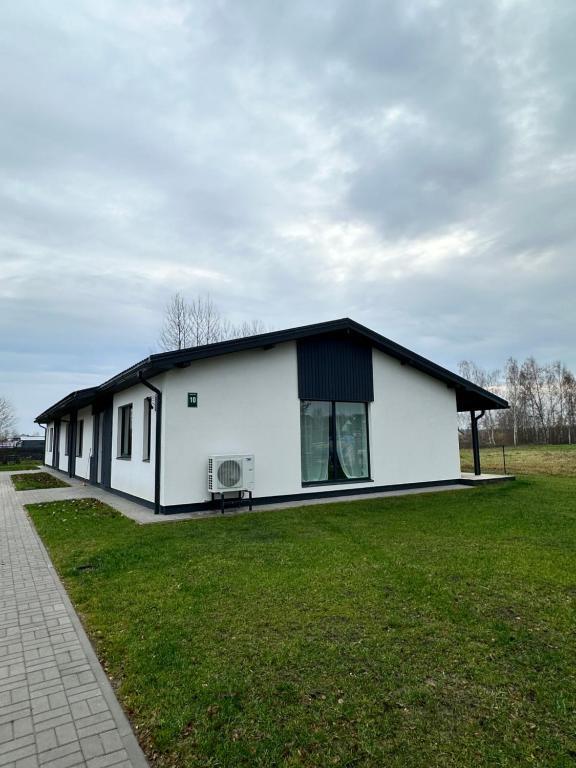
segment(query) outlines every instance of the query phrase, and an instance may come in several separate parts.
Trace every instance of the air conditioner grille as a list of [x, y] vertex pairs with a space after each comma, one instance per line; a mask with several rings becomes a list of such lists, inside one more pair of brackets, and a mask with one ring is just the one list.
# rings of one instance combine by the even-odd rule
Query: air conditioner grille
[[250, 454], [230, 454], [213, 455], [208, 457], [208, 491], [212, 494], [217, 493], [254, 491], [254, 456]]
[[239, 484], [242, 476], [241, 466], [238, 461], [232, 460], [225, 460], [219, 466], [217, 472], [218, 480], [221, 486], [228, 488], [233, 488]]

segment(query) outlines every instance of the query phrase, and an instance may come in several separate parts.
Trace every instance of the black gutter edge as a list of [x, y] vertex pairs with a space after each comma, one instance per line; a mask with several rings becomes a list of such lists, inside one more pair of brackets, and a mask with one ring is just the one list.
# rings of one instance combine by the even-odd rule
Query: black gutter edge
[[236, 352], [269, 347], [281, 343], [302, 339], [314, 335], [340, 331], [355, 332], [389, 355], [426, 373], [436, 379], [458, 386], [491, 402], [493, 408], [507, 409], [509, 405], [507, 401], [441, 366], [349, 318], [340, 319], [271, 332], [168, 352], [154, 353], [100, 385], [99, 391], [113, 390], [117, 387], [131, 386], [135, 376], [142, 374], [155, 376], [174, 367], [179, 363], [208, 358]]
[[[354, 332], [388, 355], [433, 377], [455, 388], [457, 392], [465, 392], [480, 399], [476, 408], [503, 409], [510, 407], [507, 401], [433, 362], [347, 317], [336, 320], [266, 333], [169, 352], [152, 354], [96, 387], [72, 393], [44, 411], [35, 421], [46, 423], [73, 406], [79, 408], [88, 403], [97, 395], [117, 392], [138, 383], [141, 376], [153, 377], [170, 369], [198, 359], [205, 359], [230, 353], [256, 349], [268, 349], [280, 343], [296, 341], [312, 336], [344, 331], [348, 333]], [[466, 403], [459, 411], [470, 411], [470, 406]]]
[[161, 513], [160, 501], [161, 479], [161, 439], [162, 417], [162, 391], [153, 385], [144, 378], [142, 371], [138, 371], [138, 378], [141, 383], [156, 394], [156, 412], [155, 435], [155, 478], [154, 501], [154, 514], [157, 515]]
[[[39, 415], [33, 422], [40, 424], [52, 421], [61, 413], [66, 413], [73, 408], [81, 408], [90, 405], [94, 396], [96, 396], [99, 387], [95, 386], [75, 391], [70, 393]], [[81, 402], [81, 405], [77, 405]]]

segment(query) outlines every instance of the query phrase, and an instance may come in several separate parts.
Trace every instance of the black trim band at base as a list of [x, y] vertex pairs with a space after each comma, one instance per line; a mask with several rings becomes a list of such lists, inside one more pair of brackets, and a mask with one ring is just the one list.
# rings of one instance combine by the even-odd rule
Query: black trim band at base
[[[127, 500], [146, 507], [150, 509], [154, 510], [154, 502], [128, 493], [117, 489], [112, 488], [108, 488], [99, 484], [90, 483], [91, 485], [95, 485], [97, 487], [101, 487], [102, 489]], [[84, 479], [83, 477], [78, 479]]]
[[317, 487], [337, 485], [348, 485], [360, 483], [371, 483], [375, 481], [371, 477], [359, 478], [333, 480], [309, 481], [302, 481], [302, 487]]
[[[92, 487], [99, 488], [112, 494], [154, 510], [154, 502], [111, 487], [108, 487], [100, 483], [92, 482], [87, 478], [82, 477], [74, 474], [73, 479], [79, 480]], [[44, 466], [46, 466], [69, 477], [68, 472], [45, 464]]]
[[[252, 502], [253, 506], [259, 506], [317, 499], [364, 495], [407, 490], [432, 488], [441, 486], [480, 485], [459, 476], [453, 479], [373, 486], [366, 487], [344, 488], [327, 491], [309, 492], [271, 496], [253, 497]], [[200, 512], [219, 508], [221, 502], [208, 500], [204, 502], [164, 506], [160, 506], [160, 514], [167, 515]], [[104, 490], [150, 509], [154, 510], [154, 502], [127, 493], [119, 490], [92, 483], [85, 478], [76, 476], [76, 478], [96, 487], [100, 487]], [[483, 483], [498, 482], [515, 479], [513, 475], [487, 479]], [[57, 469], [57, 471], [67, 474], [64, 470]]]
[[[302, 500], [303, 501], [319, 498], [330, 498], [346, 496], [353, 496], [422, 488], [423, 489], [431, 487], [458, 485], [462, 484], [461, 478], [444, 480], [362, 487], [335, 489], [337, 490], [300, 493], [273, 496], [253, 497], [252, 502], [253, 506], [269, 505]], [[199, 512], [218, 507], [218, 503], [214, 504], [210, 501], [205, 502], [165, 506], [161, 507], [161, 514], [180, 514], [190, 512]]]

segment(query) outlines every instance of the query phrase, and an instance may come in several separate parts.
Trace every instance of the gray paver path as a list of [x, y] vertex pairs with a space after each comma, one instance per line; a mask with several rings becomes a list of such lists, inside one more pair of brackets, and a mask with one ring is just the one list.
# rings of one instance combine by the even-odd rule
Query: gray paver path
[[145, 768], [147, 762], [46, 552], [13, 487], [8, 473], [0, 473], [0, 768], [72, 768], [77, 765], [92, 768]]

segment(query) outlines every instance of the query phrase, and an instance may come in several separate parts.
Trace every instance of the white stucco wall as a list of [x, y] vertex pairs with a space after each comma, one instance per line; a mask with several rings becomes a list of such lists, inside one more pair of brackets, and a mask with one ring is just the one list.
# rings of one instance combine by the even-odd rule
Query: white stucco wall
[[92, 414], [92, 406], [80, 410], [77, 415], [78, 421], [82, 420], [84, 425], [83, 427], [82, 456], [80, 457], [76, 456], [75, 465], [75, 475], [89, 480], [90, 472], [90, 458], [92, 454], [93, 419]]
[[[139, 384], [114, 395], [113, 405], [112, 450], [111, 483], [112, 488], [150, 501], [154, 501], [155, 439], [155, 429], [156, 411], [152, 410], [151, 429], [151, 453], [149, 461], [143, 461], [144, 419], [144, 399], [150, 396], [155, 397], [154, 393], [143, 385]], [[118, 458], [118, 411], [120, 407], [131, 403], [133, 404], [132, 417], [132, 454], [130, 459]], [[155, 386], [162, 390], [162, 377], [156, 377], [153, 382]]]
[[[207, 499], [207, 460], [210, 455], [224, 453], [253, 453], [255, 457], [256, 496], [272, 496], [399, 484], [457, 479], [460, 475], [455, 392], [443, 383], [400, 363], [377, 350], [373, 352], [374, 382], [374, 402], [369, 405], [370, 450], [372, 482], [327, 485], [303, 488], [301, 481], [300, 402], [298, 398], [296, 343], [285, 343], [268, 350], [255, 350], [194, 362], [188, 368], [170, 371], [166, 376], [163, 425], [164, 429], [161, 503], [166, 506], [202, 502]], [[187, 392], [198, 392], [198, 408], [187, 407]]]
[[[298, 395], [296, 343], [288, 342], [267, 350], [252, 350], [194, 362], [188, 368], [175, 369], [153, 379], [153, 384], [163, 390], [163, 455], [161, 471], [161, 505], [166, 506], [204, 502], [209, 496], [207, 489], [207, 463], [209, 455], [227, 453], [249, 453], [255, 456], [255, 497], [276, 496], [398, 484], [451, 480], [460, 476], [455, 392], [444, 384], [378, 351], [373, 351], [374, 399], [368, 410], [372, 482], [365, 482], [303, 487], [301, 481], [300, 406]], [[152, 411], [150, 461], [143, 461], [144, 421], [144, 400], [154, 394], [141, 384], [114, 395], [113, 411], [111, 485], [115, 489], [150, 501], [154, 500], [155, 436], [156, 410]], [[93, 426], [91, 406], [79, 411], [78, 418], [84, 421], [83, 452], [76, 460], [76, 475], [89, 479]], [[130, 459], [118, 458], [118, 409], [131, 402], [132, 406], [132, 454]], [[60, 432], [60, 468], [67, 472], [68, 458], [65, 454], [66, 427], [63, 420]], [[190, 408], [187, 403], [187, 392], [198, 393], [198, 408]], [[45, 455], [47, 465], [53, 461], [47, 441]]]
[[68, 471], [68, 455], [66, 455], [67, 436], [68, 424], [70, 416], [65, 414], [60, 423], [59, 450], [58, 458], [59, 456], [58, 468], [66, 472]]
[[54, 430], [54, 426], [53, 422], [46, 423], [46, 437], [45, 441], [44, 462], [47, 465], [51, 466], [53, 457], [53, 450], [50, 450], [50, 439], [49, 437], [50, 433], [50, 429]]
[[[80, 477], [88, 479], [90, 470], [90, 459], [92, 451], [92, 441], [93, 419], [91, 412], [92, 408], [89, 406], [78, 411], [78, 420], [82, 419], [84, 423], [83, 434], [82, 457], [76, 457], [76, 467], [75, 474]], [[59, 451], [59, 461], [58, 468], [66, 472], [68, 471], [68, 461], [69, 457], [66, 454], [66, 437], [67, 423], [71, 416], [68, 414], [63, 417], [60, 428]], [[54, 443], [52, 452], [49, 449], [49, 432], [50, 428], [55, 428], [54, 422], [47, 423], [46, 435], [45, 456], [45, 464], [51, 466], [53, 459], [53, 451], [56, 446], [56, 435], [54, 432]]]
[[[169, 505], [204, 502], [209, 496], [207, 490], [207, 463], [209, 455], [227, 453], [253, 453], [255, 457], [256, 495], [261, 496], [301, 492], [300, 473], [300, 406], [297, 394], [296, 344], [286, 343], [267, 350], [253, 350], [195, 362], [188, 368], [170, 371], [167, 375], [164, 403], [164, 422], [165, 430], [162, 490], [162, 505]], [[187, 408], [187, 392], [198, 392], [198, 408]]]
[[458, 441], [456, 399], [455, 391], [443, 383], [388, 356], [377, 350], [373, 350], [374, 401], [371, 406], [370, 432], [372, 476], [376, 485], [385, 485], [455, 479], [460, 476], [460, 461]]

